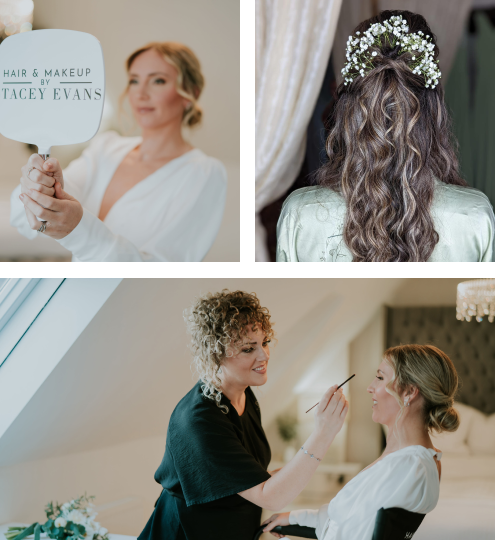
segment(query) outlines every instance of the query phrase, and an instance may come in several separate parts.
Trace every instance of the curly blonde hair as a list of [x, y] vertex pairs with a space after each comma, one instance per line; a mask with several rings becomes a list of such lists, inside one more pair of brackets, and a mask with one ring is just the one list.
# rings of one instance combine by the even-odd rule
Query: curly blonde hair
[[[205, 82], [200, 63], [197, 57], [191, 49], [181, 43], [171, 42], [152, 42], [135, 51], [126, 59], [126, 69], [128, 73], [134, 60], [141, 54], [149, 50], [154, 50], [167, 62], [176, 68], [178, 72], [176, 91], [179, 95], [191, 101], [191, 106], [184, 110], [182, 123], [190, 127], [198, 124], [202, 121], [203, 112], [197, 101], [203, 89]], [[123, 100], [127, 93], [129, 84], [119, 100], [121, 105]]]
[[209, 293], [196, 299], [192, 306], [184, 311], [184, 319], [192, 339], [191, 348], [193, 356], [193, 364], [203, 384], [202, 388], [204, 396], [216, 402], [223, 412], [228, 413], [228, 406], [220, 404], [222, 394], [219, 374], [223, 359], [235, 355], [249, 329], [254, 331], [255, 327], [262, 331], [268, 341], [274, 337], [268, 309], [261, 306], [256, 294], [242, 291], [230, 291], [224, 288], [221, 292]]
[[386, 391], [397, 399], [400, 409], [395, 425], [405, 412], [405, 405], [399, 395], [409, 386], [415, 386], [424, 399], [424, 406], [423, 413], [425, 429], [429, 432], [433, 430], [439, 433], [443, 431], [455, 432], [461, 423], [457, 411], [453, 408], [455, 395], [458, 388], [458, 376], [455, 368], [451, 360], [443, 351], [432, 345], [423, 345], [412, 344], [393, 347], [386, 350], [384, 354], [384, 361], [393, 368], [394, 375], [386, 387]]

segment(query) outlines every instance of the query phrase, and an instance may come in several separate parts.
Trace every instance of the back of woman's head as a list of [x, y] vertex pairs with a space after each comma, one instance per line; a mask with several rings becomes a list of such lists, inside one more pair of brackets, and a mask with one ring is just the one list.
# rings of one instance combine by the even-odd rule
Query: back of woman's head
[[460, 421], [459, 415], [453, 407], [454, 399], [458, 386], [458, 377], [454, 365], [448, 356], [435, 346], [411, 344], [413, 345], [401, 345], [387, 349], [384, 354], [384, 359], [393, 369], [394, 375], [387, 387], [387, 391], [396, 398], [403, 414], [404, 406], [399, 394], [411, 387], [416, 387], [424, 400], [423, 415], [426, 430], [445, 431], [455, 431], [459, 427]]
[[[401, 45], [390, 39], [388, 32], [374, 37], [374, 42], [366, 51], [368, 62], [365, 73], [349, 81], [343, 81], [338, 87], [336, 100], [329, 122], [331, 127], [326, 146], [329, 161], [318, 172], [319, 184], [341, 192], [345, 199], [347, 208], [343, 235], [354, 261], [427, 261], [439, 239], [430, 213], [434, 194], [435, 178], [448, 184], [467, 185], [459, 173], [455, 139], [452, 134], [450, 118], [444, 100], [444, 91], [440, 84], [433, 86], [422, 72], [413, 71], [417, 63], [414, 52], [406, 50], [400, 53]], [[382, 23], [394, 16], [400, 16], [407, 21], [408, 32], [431, 37], [433, 63], [437, 59], [439, 52], [435, 38], [423, 16], [407, 11], [385, 11], [357, 26], [353, 34], [362, 35], [375, 23]]]

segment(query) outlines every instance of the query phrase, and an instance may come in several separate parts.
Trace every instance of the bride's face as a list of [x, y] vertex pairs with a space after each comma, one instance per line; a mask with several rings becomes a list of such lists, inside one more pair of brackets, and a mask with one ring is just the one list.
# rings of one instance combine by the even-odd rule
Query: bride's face
[[158, 128], [174, 123], [180, 126], [184, 110], [191, 102], [177, 93], [177, 82], [178, 72], [176, 68], [167, 62], [154, 50], [150, 49], [138, 55], [129, 68], [128, 98], [135, 117], [141, 128], [147, 128], [151, 129]]
[[386, 386], [393, 376], [393, 369], [383, 360], [377, 370], [376, 377], [366, 390], [371, 394], [372, 402], [372, 420], [380, 424], [389, 425], [394, 423], [396, 416], [401, 409], [395, 398], [386, 391]]

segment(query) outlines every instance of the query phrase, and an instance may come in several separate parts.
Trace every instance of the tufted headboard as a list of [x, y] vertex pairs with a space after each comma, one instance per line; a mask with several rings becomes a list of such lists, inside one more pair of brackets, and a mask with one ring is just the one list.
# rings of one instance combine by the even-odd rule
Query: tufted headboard
[[387, 330], [386, 341], [387, 347], [411, 343], [435, 345], [446, 353], [452, 360], [457, 370], [460, 382], [457, 400], [488, 414], [495, 413], [495, 324], [484, 320], [480, 323], [474, 321], [468, 322], [456, 320], [456, 307], [392, 308], [388, 307], [387, 312]]

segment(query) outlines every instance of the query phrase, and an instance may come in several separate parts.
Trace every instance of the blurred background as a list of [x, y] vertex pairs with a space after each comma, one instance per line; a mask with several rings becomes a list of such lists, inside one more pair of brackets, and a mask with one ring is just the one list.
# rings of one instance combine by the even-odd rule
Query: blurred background
[[[239, 3], [228, 0], [147, 0], [137, 3], [132, 0], [86, 0], [82, 2], [59, 0], [0, 0], [0, 35], [2, 39], [19, 32], [42, 29], [66, 29], [87, 32], [93, 35], [100, 41], [103, 51], [106, 75], [106, 97], [100, 131], [115, 130], [125, 136], [141, 135], [126, 100], [123, 114], [119, 114], [118, 98], [128, 84], [124, 62], [133, 51], [151, 41], [179, 41], [190, 47], [200, 59], [206, 83], [199, 102], [204, 111], [203, 123], [197, 129], [184, 129], [186, 139], [206, 153], [221, 160], [227, 169], [228, 181], [226, 210], [219, 234], [205, 261], [239, 261], [239, 75]], [[20, 180], [20, 169], [36, 149], [0, 136], [0, 160], [3, 169], [0, 175], [0, 261], [55, 260], [70, 260], [70, 254], [56, 242], [41, 235], [34, 241], [27, 240], [9, 225], [9, 196]], [[82, 144], [52, 147], [52, 156], [58, 159], [64, 167], [79, 156], [87, 143]]]
[[[459, 431], [433, 439], [436, 447], [443, 451], [439, 506], [427, 517], [414, 538], [426, 540], [484, 540], [495, 537], [495, 324], [482, 315], [480, 321], [459, 321], [456, 317], [457, 279], [163, 279], [159, 280], [43, 279], [39, 280], [4, 280], [0, 295], [2, 302], [10, 297], [3, 291], [24, 289], [24, 298], [7, 323], [0, 317], [0, 407], [0, 524], [43, 522], [43, 508], [49, 500], [67, 501], [84, 493], [95, 495], [99, 522], [112, 533], [138, 536], [149, 518], [162, 488], [152, 479], [163, 457], [169, 418], [177, 403], [196, 384], [182, 312], [201, 294], [228, 289], [256, 292], [262, 305], [269, 309], [278, 342], [272, 346], [266, 385], [253, 388], [260, 403], [263, 425], [272, 448], [271, 470], [289, 460], [313, 430], [313, 416], [304, 412], [317, 402], [328, 387], [357, 374], [344, 388], [351, 407], [343, 428], [304, 491], [287, 509], [316, 508], [326, 503], [361, 470], [381, 455], [386, 440], [382, 427], [371, 420], [371, 399], [366, 389], [373, 380], [385, 348], [402, 343], [432, 343], [446, 352], [455, 364], [461, 383], [456, 403], [462, 419]], [[495, 314], [495, 280], [487, 280], [481, 289]], [[43, 305], [43, 293], [51, 298], [33, 322], [33, 304]], [[476, 304], [475, 296], [468, 298], [466, 304]], [[15, 330], [22, 336], [16, 343]], [[263, 520], [273, 512], [264, 511]]]
[[[341, 70], [345, 63], [345, 48], [348, 37], [359, 23], [386, 9], [402, 9], [423, 15], [437, 39], [440, 51], [439, 64], [442, 75], [439, 84], [443, 86], [447, 105], [453, 118], [454, 133], [460, 144], [459, 156], [462, 175], [468, 184], [484, 192], [495, 206], [495, 55], [495, 0], [329, 0], [323, 3], [293, 2], [291, 8], [298, 16], [289, 17], [270, 0], [260, 0], [257, 5], [256, 142], [256, 235], [257, 261], [274, 261], [276, 250], [276, 225], [284, 200], [293, 190], [313, 184], [312, 175], [327, 159], [324, 145], [326, 138], [325, 121], [332, 107], [336, 88], [342, 82]], [[281, 55], [291, 61], [280, 62]], [[277, 103], [284, 104], [277, 110]]]

